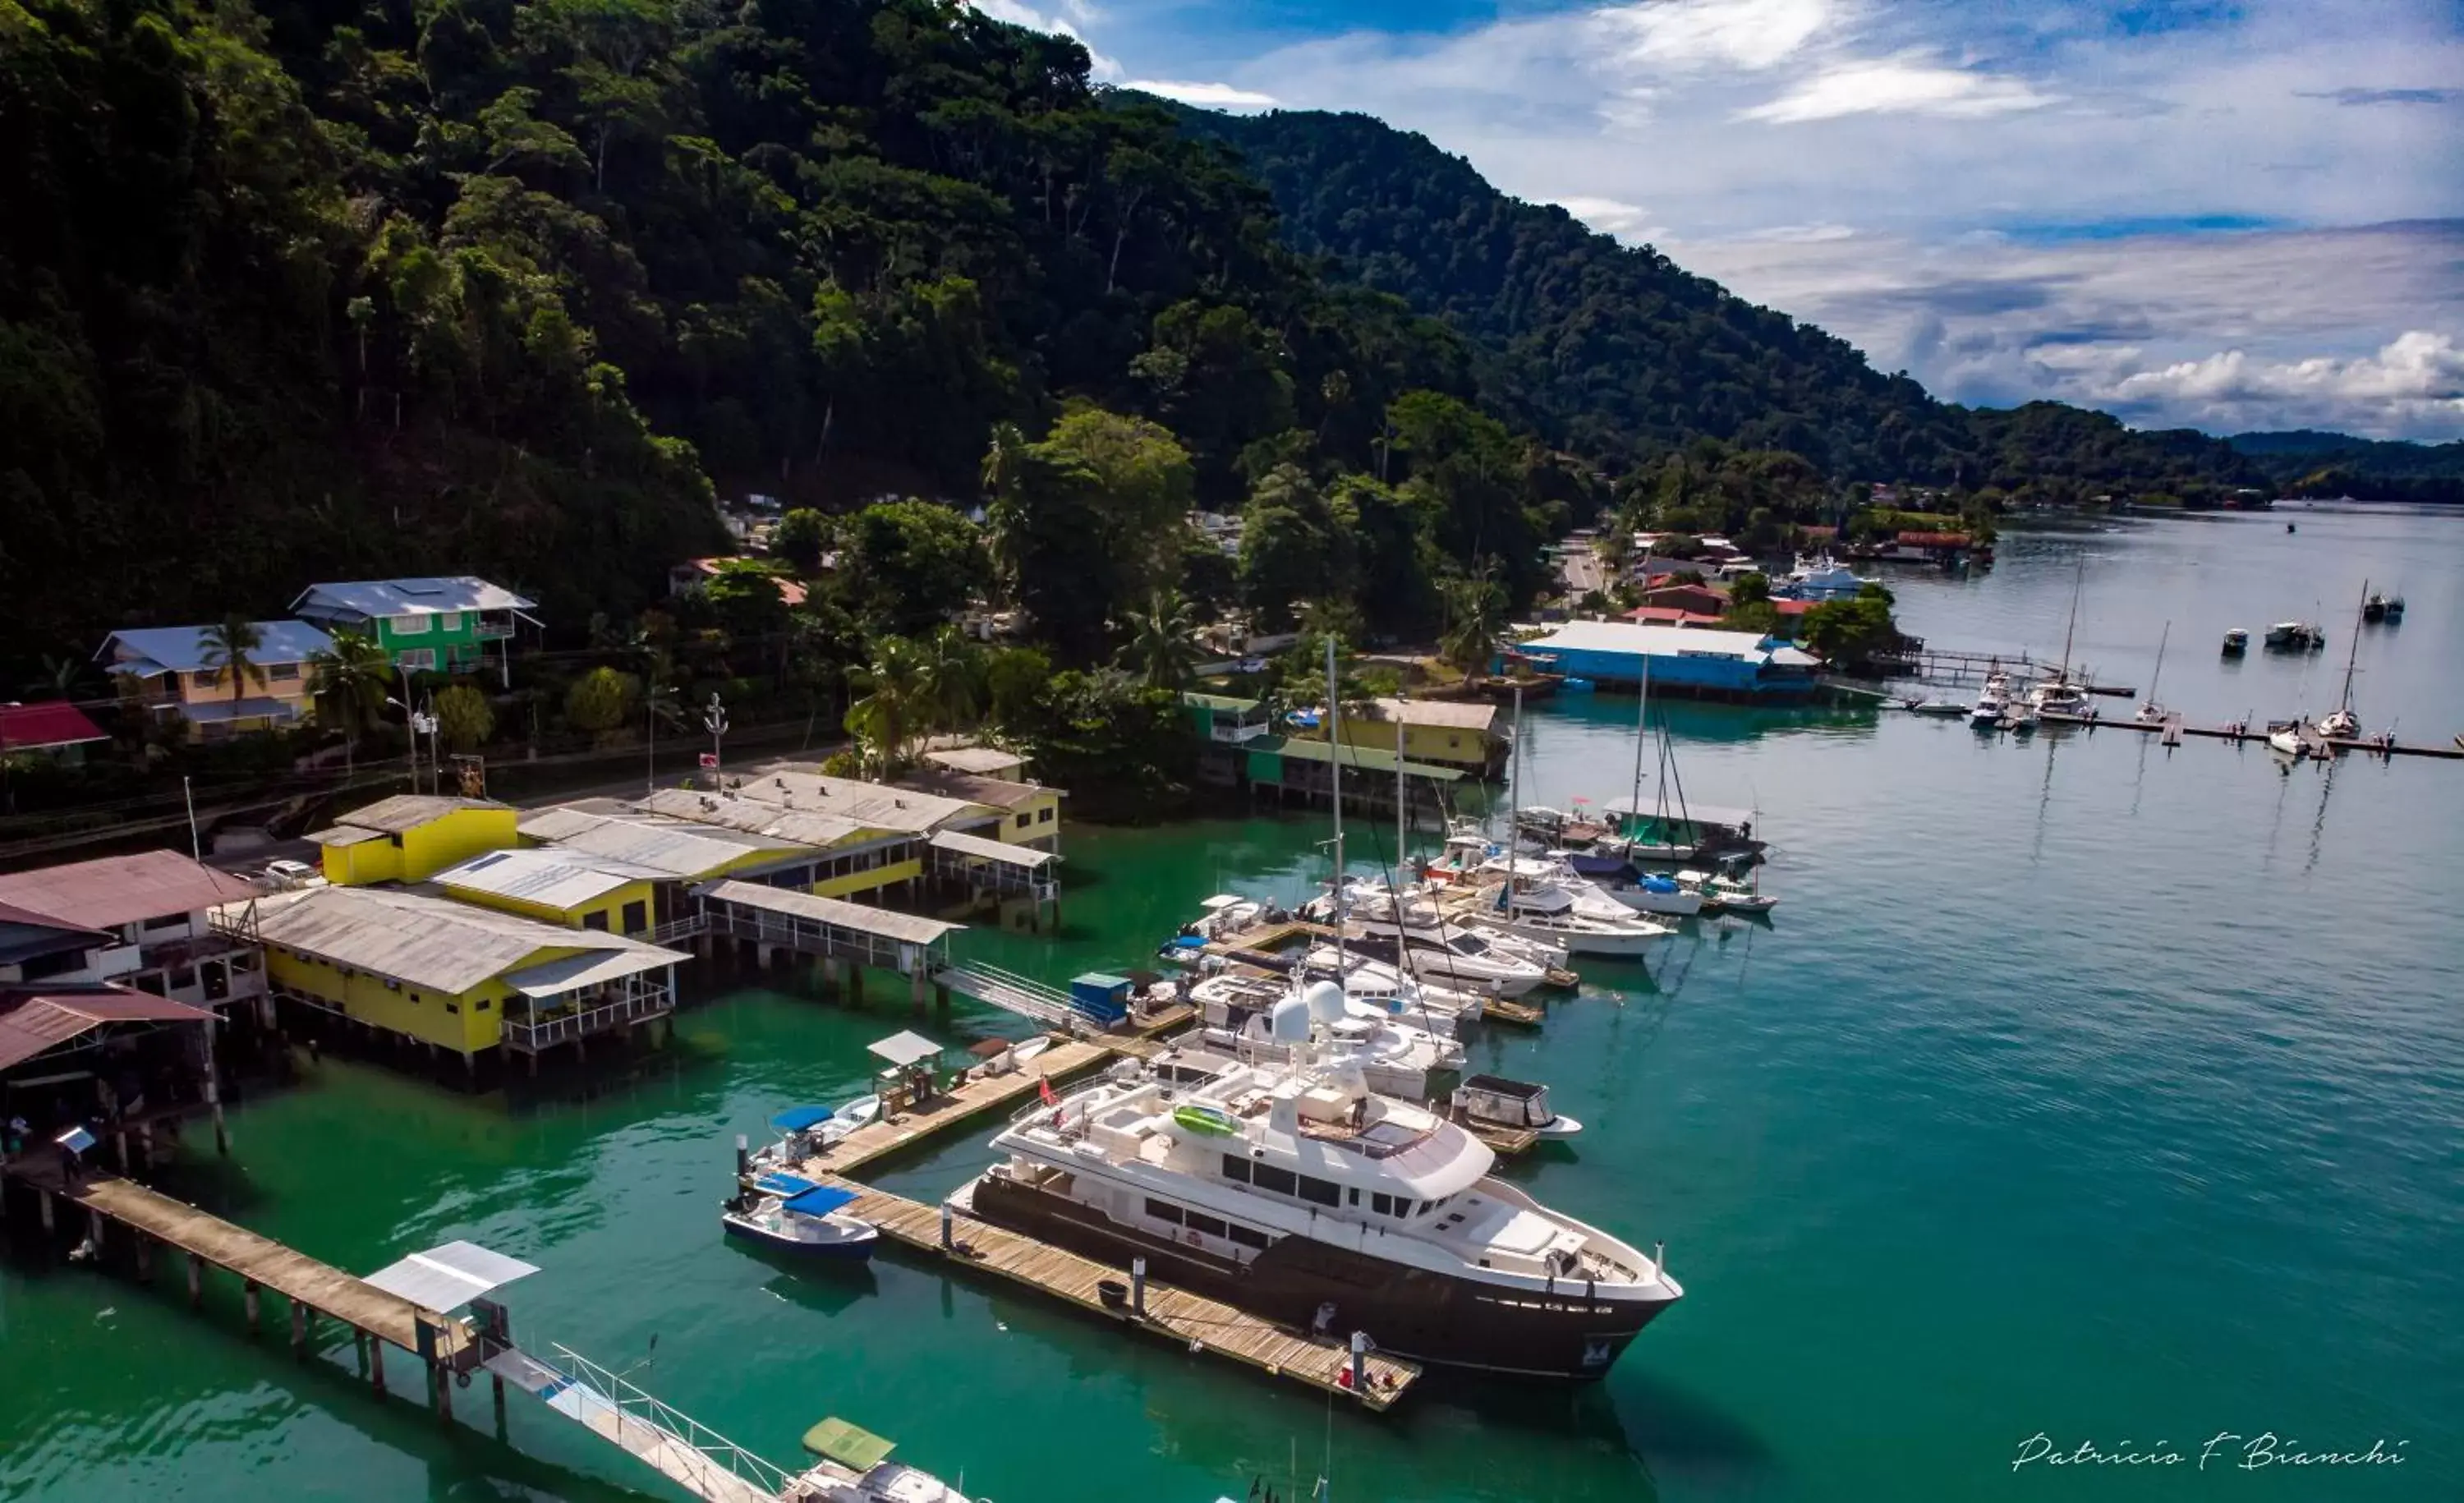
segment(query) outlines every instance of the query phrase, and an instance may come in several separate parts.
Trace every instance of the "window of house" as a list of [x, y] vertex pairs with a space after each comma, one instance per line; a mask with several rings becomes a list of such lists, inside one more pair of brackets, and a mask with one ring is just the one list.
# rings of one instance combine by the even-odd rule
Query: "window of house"
[[451, 1014], [458, 1014], [460, 1009], [457, 1004], [450, 1001], [445, 1005], [445, 1010]]
[[1177, 1205], [1150, 1198], [1145, 1201], [1145, 1209], [1148, 1217], [1175, 1225], [1181, 1225], [1185, 1215]]
[[647, 905], [644, 901], [636, 900], [625, 904], [623, 911], [625, 933], [631, 934], [640, 931], [648, 926]]
[[177, 990], [193, 987], [197, 983], [197, 969], [192, 965], [183, 965], [172, 970], [169, 975], [169, 984], [172, 989]]
[[429, 619], [425, 615], [415, 614], [387, 618], [392, 634], [396, 636], [424, 635], [429, 629]]
[[1033, 821], [1031, 815], [1027, 812], [1020, 812], [1015, 818], [1015, 828], [1023, 829], [1029, 828]]
[[395, 659], [397, 667], [407, 672], [430, 671], [436, 667], [436, 653], [432, 648], [398, 652]]
[[1215, 1217], [1193, 1210], [1185, 1213], [1183, 1220], [1188, 1229], [1205, 1235], [1221, 1238], [1225, 1236], [1227, 1229], [1226, 1223]]
[[1252, 1181], [1250, 1160], [1238, 1155], [1224, 1154], [1223, 1159], [1222, 1176], [1228, 1180], [1245, 1183]]
[[272, 681], [292, 681], [299, 679], [301, 675], [300, 664], [296, 663], [276, 663], [266, 665], [267, 677]]
[[1288, 1196], [1297, 1193], [1298, 1177], [1294, 1172], [1266, 1164], [1259, 1163], [1252, 1166], [1253, 1182], [1257, 1187]]
[[184, 913], [165, 916], [147, 917], [142, 921], [142, 929], [146, 933], [150, 934], [168, 929], [187, 927], [189, 917]]
[[473, 1012], [486, 1012], [492, 1010], [492, 1000], [482, 997], [473, 1004]]
[[1051, 823], [1055, 816], [1055, 809], [1050, 807], [1045, 807], [1037, 813], [1037, 823]]
[[393, 849], [400, 850], [404, 848], [404, 836], [398, 832], [390, 832], [387, 837], [390, 845]]
[[450, 632], [459, 630], [462, 625], [462, 616], [460, 612], [443, 612], [434, 617], [438, 631]]
[[1298, 1192], [1301, 1199], [1328, 1206], [1335, 1206], [1341, 1205], [1341, 1189], [1335, 1183], [1307, 1176], [1299, 1176]]
[[403, 989], [400, 982], [392, 979], [385, 979], [385, 989], [390, 991], [399, 992]]
[[1263, 1249], [1269, 1246], [1270, 1239], [1262, 1231], [1238, 1224], [1231, 1224], [1228, 1228], [1229, 1239], [1238, 1245]]
[[610, 928], [607, 912], [604, 909], [589, 911], [583, 915], [583, 929], [605, 932]]
[[219, 686], [221, 673], [217, 670], [205, 670], [192, 674], [191, 679], [194, 686], [201, 689], [209, 689]]

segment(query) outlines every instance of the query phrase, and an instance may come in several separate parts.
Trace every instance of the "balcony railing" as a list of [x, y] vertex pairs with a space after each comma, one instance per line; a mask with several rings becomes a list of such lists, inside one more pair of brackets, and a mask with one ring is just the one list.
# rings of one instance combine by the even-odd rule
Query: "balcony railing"
[[509, 1050], [534, 1053], [559, 1044], [586, 1038], [619, 1027], [673, 1011], [673, 996], [663, 987], [659, 992], [558, 1017], [535, 1021], [507, 1020], [503, 1026], [503, 1042]]
[[513, 637], [516, 630], [514, 622], [509, 619], [494, 620], [482, 617], [474, 625], [474, 636], [481, 640], [501, 640]]

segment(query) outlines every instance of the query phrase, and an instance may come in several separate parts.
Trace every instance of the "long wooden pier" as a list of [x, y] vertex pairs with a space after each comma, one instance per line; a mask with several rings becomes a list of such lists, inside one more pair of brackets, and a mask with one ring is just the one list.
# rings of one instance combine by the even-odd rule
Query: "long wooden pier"
[[810, 1177], [859, 1195], [847, 1209], [910, 1249], [1031, 1288], [1096, 1315], [1202, 1352], [1229, 1358], [1273, 1377], [1356, 1400], [1372, 1411], [1384, 1411], [1400, 1399], [1421, 1373], [1419, 1364], [1372, 1352], [1364, 1359], [1364, 1379], [1356, 1392], [1344, 1381], [1353, 1358], [1347, 1341], [1295, 1331], [1232, 1306], [1149, 1279], [1143, 1285], [1144, 1313], [1105, 1303], [1100, 1287], [1106, 1282], [1126, 1283], [1132, 1276], [1118, 1269], [982, 1221], [968, 1212], [962, 1194], [952, 1201], [951, 1242], [942, 1242], [942, 1209], [823, 1174]]
[[[2167, 744], [2177, 744], [2184, 736], [2241, 743], [2267, 743], [2269, 734], [2263, 729], [2190, 725], [2175, 715], [2152, 723], [2130, 718], [2079, 717], [2046, 711], [2038, 717], [2044, 724], [2097, 729], [2115, 729], [2164, 736]], [[2325, 738], [2305, 730], [2302, 738], [2312, 756], [2354, 754], [2386, 757], [2416, 757], [2464, 762], [2464, 746], [2443, 746], [2380, 740], [2366, 738]]]

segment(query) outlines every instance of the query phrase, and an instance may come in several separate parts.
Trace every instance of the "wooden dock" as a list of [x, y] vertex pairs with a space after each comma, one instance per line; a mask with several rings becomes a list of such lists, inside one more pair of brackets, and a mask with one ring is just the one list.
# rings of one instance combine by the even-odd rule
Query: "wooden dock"
[[1058, 1083], [1089, 1072], [1120, 1052], [1138, 1052], [1145, 1041], [1130, 1037], [1106, 1037], [1095, 1040], [1058, 1041], [1007, 1073], [970, 1079], [912, 1110], [858, 1127], [819, 1158], [781, 1168], [810, 1178], [823, 1175], [850, 1176], [873, 1161], [1037, 1094], [1043, 1082]]
[[941, 1246], [942, 1209], [820, 1174], [816, 1183], [834, 1183], [861, 1197], [847, 1209], [909, 1249], [1035, 1289], [1095, 1315], [1199, 1351], [1232, 1359], [1266, 1374], [1357, 1401], [1373, 1411], [1384, 1411], [1400, 1399], [1421, 1373], [1419, 1364], [1372, 1352], [1365, 1359], [1366, 1381], [1357, 1395], [1339, 1379], [1352, 1362], [1348, 1340], [1307, 1335], [1215, 1300], [1151, 1280], [1145, 1284], [1145, 1316], [1105, 1304], [1098, 1286], [1129, 1281], [1127, 1272], [975, 1218], [964, 1211], [963, 1191], [954, 1201], [952, 1248]]
[[[2132, 718], [2079, 717], [2045, 711], [2039, 715], [2043, 724], [2094, 729], [2113, 729], [2160, 736], [2166, 745], [2178, 745], [2185, 737], [2265, 745], [2269, 737], [2264, 729], [2198, 726], [2186, 723], [2176, 715], [2155, 722], [2144, 722]], [[2306, 731], [2302, 738], [2312, 756], [2357, 754], [2393, 758], [2398, 756], [2464, 761], [2464, 747], [2381, 741], [2369, 739], [2324, 738]]]

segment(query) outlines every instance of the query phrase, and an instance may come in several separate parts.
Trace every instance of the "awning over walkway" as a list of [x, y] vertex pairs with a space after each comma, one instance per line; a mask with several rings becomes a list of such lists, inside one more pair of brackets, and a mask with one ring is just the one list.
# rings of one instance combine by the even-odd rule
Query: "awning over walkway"
[[366, 1277], [363, 1282], [432, 1312], [447, 1314], [502, 1286], [539, 1271], [533, 1266], [463, 1240], [409, 1255]]
[[1059, 860], [1057, 853], [987, 838], [948, 830], [935, 832], [927, 843], [934, 848], [958, 855], [1029, 869], [1040, 869]]
[[724, 879], [693, 888], [693, 896], [784, 915], [834, 928], [913, 944], [932, 944], [963, 925], [741, 880]]
[[945, 1050], [943, 1046], [912, 1031], [903, 1031], [868, 1046], [869, 1051], [895, 1066], [906, 1067], [935, 1057]]
[[213, 1022], [217, 1015], [213, 1011], [108, 984], [92, 989], [67, 988], [53, 992], [18, 993], [0, 998], [0, 1068], [11, 1066], [116, 1024], [156, 1022]]
[[547, 998], [677, 963], [691, 958], [683, 953], [646, 945], [637, 950], [588, 951], [508, 973], [504, 981], [523, 995], [536, 999]]

